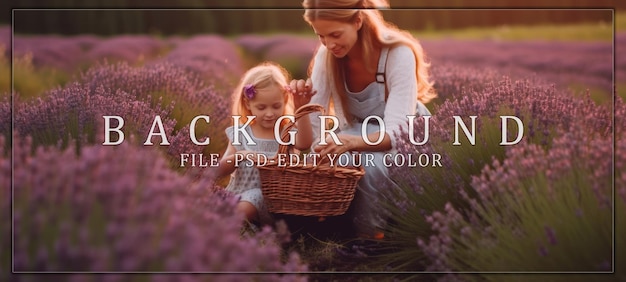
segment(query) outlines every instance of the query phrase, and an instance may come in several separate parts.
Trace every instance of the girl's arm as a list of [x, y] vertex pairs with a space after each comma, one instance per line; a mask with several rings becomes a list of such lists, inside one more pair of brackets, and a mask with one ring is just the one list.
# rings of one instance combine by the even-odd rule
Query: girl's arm
[[216, 172], [217, 177], [222, 177], [230, 174], [236, 169], [234, 160], [235, 158], [236, 149], [233, 145], [229, 143], [227, 148], [219, 162], [219, 166], [217, 168], [217, 174]]

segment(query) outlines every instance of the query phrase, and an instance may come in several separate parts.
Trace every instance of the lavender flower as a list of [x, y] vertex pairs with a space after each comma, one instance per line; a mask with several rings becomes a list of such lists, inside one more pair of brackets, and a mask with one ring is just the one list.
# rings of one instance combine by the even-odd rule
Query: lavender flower
[[13, 43], [13, 55], [16, 57], [22, 57], [26, 55], [32, 56], [32, 62], [35, 67], [46, 67], [59, 69], [70, 72], [75, 70], [83, 61], [83, 51], [78, 43], [71, 38], [50, 35], [46, 36], [41, 35], [31, 37], [15, 36]]
[[179, 40], [172, 50], [164, 57], [156, 61], [157, 63], [166, 62], [182, 67], [197, 74], [204, 78], [211, 79], [214, 84], [222, 86], [230, 86], [234, 85], [237, 79], [243, 72], [243, 64], [241, 58], [236, 52], [237, 49], [234, 43], [222, 37], [215, 35], [200, 35], [184, 40]]
[[94, 66], [87, 71], [81, 76], [80, 81], [86, 84], [93, 91], [99, 87], [109, 88], [114, 91], [119, 89], [129, 93], [135, 93], [138, 99], [143, 100], [148, 96], [158, 92], [192, 98], [196, 92], [205, 88], [207, 84], [197, 76], [185, 70], [170, 63], [155, 63], [142, 67], [133, 67], [125, 62], [121, 62], [114, 64], [110, 64], [106, 63]]
[[[59, 141], [63, 147], [73, 140], [90, 144], [103, 142], [103, 115], [113, 115], [120, 116], [125, 120], [124, 131], [128, 140], [143, 142], [149, 133], [155, 117], [159, 116], [163, 122], [165, 130], [172, 148], [167, 148], [173, 158], [178, 158], [180, 153], [217, 152], [223, 150], [225, 142], [223, 131], [228, 121], [228, 104], [223, 94], [183, 69], [167, 64], [155, 64], [148, 67], [134, 68], [125, 63], [95, 67], [86, 72], [81, 79], [83, 84], [75, 83], [62, 88], [48, 91], [43, 98], [15, 105], [15, 128], [23, 136], [31, 134], [35, 137], [35, 144], [43, 144], [56, 145]], [[189, 135], [189, 124], [196, 115], [207, 115], [211, 117], [209, 125], [199, 123], [196, 127], [197, 139], [212, 137], [211, 146], [198, 146], [193, 144]], [[173, 101], [168, 104], [164, 101]]]
[[85, 61], [96, 62], [106, 59], [109, 61], [122, 61], [132, 63], [149, 60], [160, 54], [167, 46], [160, 40], [154, 37], [145, 35], [123, 35], [101, 40], [98, 44], [94, 44], [85, 55]]
[[190, 124], [191, 120], [198, 115], [211, 115], [211, 128], [216, 131], [200, 130], [199, 134], [214, 136], [223, 135], [223, 127], [218, 126], [229, 119], [230, 99], [229, 90], [217, 88], [209, 82], [202, 80], [199, 76], [171, 63], [154, 63], [148, 66], [138, 68], [132, 67], [125, 63], [119, 63], [111, 65], [107, 64], [93, 68], [86, 72], [81, 79], [89, 87], [91, 92], [101, 86], [112, 91], [121, 90], [131, 94], [137, 100], [146, 101], [155, 106], [164, 107], [159, 100], [164, 101], [172, 101], [173, 106], [170, 117], [177, 120], [176, 131]]
[[[435, 107], [430, 126], [430, 142], [422, 147], [409, 144], [406, 135], [399, 136], [398, 149], [401, 154], [440, 153], [444, 167], [410, 169], [405, 167], [390, 167], [391, 174], [404, 188], [388, 207], [394, 224], [389, 227], [389, 235], [399, 240], [388, 244], [407, 251], [405, 257], [394, 253], [394, 263], [419, 260], [424, 255], [427, 259], [426, 268], [432, 270], [478, 271], [543, 269], [547, 264], [534, 265], [536, 252], [531, 254], [521, 250], [538, 250], [537, 242], [545, 242], [543, 248], [552, 256], [562, 256], [565, 249], [577, 249], [565, 244], [582, 215], [597, 224], [583, 232], [593, 249], [603, 250], [601, 254], [575, 262], [559, 265], [559, 269], [587, 269], [606, 259], [606, 240], [598, 230], [608, 230], [611, 170], [610, 166], [612, 121], [610, 105], [597, 105], [588, 98], [574, 97], [569, 93], [533, 80], [513, 81], [507, 78], [499, 79], [488, 71], [484, 76], [460, 67], [438, 70], [462, 81], [468, 76], [479, 79], [466, 89], [463, 82], [445, 80], [439, 82], [459, 91], [450, 96], [439, 106]], [[524, 122], [526, 135], [520, 144], [506, 147], [499, 146], [501, 129], [497, 115], [514, 114]], [[476, 145], [451, 146], [454, 126], [453, 115], [464, 116], [478, 115]], [[557, 221], [546, 218], [545, 222], [527, 222], [526, 218], [542, 218], [523, 211], [534, 211], [538, 214], [552, 214], [557, 210], [563, 210]], [[423, 119], [419, 118], [414, 123], [417, 140], [423, 140]], [[497, 258], [500, 253], [521, 253], [507, 262]], [[580, 203], [559, 203], [569, 197], [585, 200]], [[568, 222], [568, 226], [556, 225], [557, 222]], [[415, 262], [404, 265], [415, 267]], [[558, 245], [555, 237], [559, 234]]]
[[81, 141], [86, 138], [86, 142], [103, 144], [103, 136], [96, 141], [97, 134], [103, 134], [103, 115], [115, 115], [123, 117], [127, 122], [124, 128], [129, 136], [136, 135], [143, 139], [147, 136], [155, 116], [161, 116], [166, 132], [173, 132], [175, 121], [168, 118], [171, 109], [155, 109], [145, 102], [134, 100], [131, 95], [121, 91], [112, 93], [102, 88], [98, 88], [91, 91], [87, 86], [76, 83], [64, 88], [50, 91], [47, 96], [28, 103], [19, 103], [14, 106], [14, 129], [23, 136], [33, 135], [35, 144], [41, 144], [56, 145], [59, 141], [64, 148], [73, 140]]
[[12, 122], [11, 113], [12, 113], [11, 106], [11, 102], [9, 98], [9, 95], [3, 95], [3, 96], [0, 101], [0, 134], [5, 136], [6, 138], [10, 137], [11, 133], [11, 126]]
[[[571, 42], [496, 41], [478, 40], [423, 40], [424, 49], [435, 67], [444, 64], [451, 63], [467, 70], [490, 69], [500, 74], [519, 79], [533, 78], [546, 82], [556, 83], [559, 90], [567, 89], [574, 82], [600, 89], [606, 94], [605, 100], [612, 92], [612, 48], [610, 42], [579, 42], [575, 43]], [[435, 81], [447, 83], [436, 77]], [[442, 95], [449, 95], [445, 91]]]
[[555, 231], [552, 227], [546, 226], [545, 225], [545, 230], [548, 241], [551, 245], [556, 245], [557, 243], [557, 241]]
[[6, 58], [9, 58], [11, 54], [12, 46], [11, 41], [12, 35], [10, 26], [3, 26], [1, 27], [0, 28], [0, 47], [1, 45], [3, 51], [0, 55]]
[[[205, 181], [194, 181], [169, 169], [160, 153], [152, 147], [139, 147], [126, 143], [114, 147], [84, 146], [79, 156], [71, 146], [64, 150], [40, 147], [31, 155], [32, 140], [15, 135], [14, 166], [15, 269], [19, 271], [259, 271], [273, 272], [306, 270], [297, 256], [290, 256], [285, 263], [281, 262], [280, 249], [271, 230], [265, 229], [254, 235], [240, 237], [241, 217], [233, 211], [236, 198], [208, 188]], [[1, 183], [10, 176], [7, 157], [2, 157]], [[280, 278], [276, 275], [264, 275], [257, 278], [270, 281]], [[296, 275], [281, 277], [288, 280], [303, 279]], [[3, 201], [3, 208], [8, 209], [8, 201]], [[10, 221], [6, 219], [3, 229], [7, 228]]]

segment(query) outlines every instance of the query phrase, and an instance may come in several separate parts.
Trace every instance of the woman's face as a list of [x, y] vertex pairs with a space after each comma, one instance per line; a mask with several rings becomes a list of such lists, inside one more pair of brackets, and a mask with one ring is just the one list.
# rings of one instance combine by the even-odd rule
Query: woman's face
[[357, 33], [361, 26], [361, 21], [359, 17], [355, 22], [351, 23], [318, 19], [312, 22], [311, 25], [323, 45], [337, 58], [342, 58], [348, 54], [358, 39], [358, 33]]

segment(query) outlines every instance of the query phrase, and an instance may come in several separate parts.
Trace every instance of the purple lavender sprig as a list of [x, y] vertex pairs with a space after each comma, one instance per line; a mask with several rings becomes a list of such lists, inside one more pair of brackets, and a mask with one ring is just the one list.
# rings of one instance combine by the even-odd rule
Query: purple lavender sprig
[[[85, 146], [78, 157], [71, 146], [64, 150], [48, 147], [39, 147], [31, 155], [31, 138], [22, 138], [15, 134], [13, 178], [14, 192], [15, 269], [19, 271], [261, 271], [275, 272], [306, 270], [297, 256], [290, 256], [285, 264], [281, 261], [280, 246], [275, 243], [274, 233], [270, 229], [242, 238], [240, 232], [242, 217], [233, 211], [237, 200], [233, 196], [206, 188], [206, 181], [195, 181], [170, 170], [159, 151], [150, 147], [138, 148], [126, 143], [115, 147]], [[2, 170], [0, 182], [5, 182], [11, 173], [7, 158], [3, 157], [0, 162]], [[279, 277], [269, 274], [258, 279], [270, 281]], [[297, 280], [303, 278], [292, 274], [288, 280]], [[2, 230], [9, 226], [10, 220], [6, 220]], [[9, 243], [5, 237], [2, 244]], [[5, 211], [9, 207], [3, 204]]]
[[[476, 76], [479, 80], [476, 88], [462, 89], [458, 96], [449, 98], [442, 104], [434, 108], [434, 115], [431, 120], [429, 145], [416, 146], [404, 141], [407, 135], [402, 135], [397, 147], [401, 154], [440, 153], [444, 167], [424, 168], [390, 167], [390, 173], [404, 188], [391, 199], [388, 209], [395, 224], [389, 225], [389, 236], [395, 236], [397, 247], [409, 251], [404, 258], [395, 253], [390, 264], [403, 262], [405, 266], [420, 267], [420, 258], [427, 257], [430, 263], [423, 267], [441, 270], [469, 270], [468, 265], [460, 263], [475, 260], [467, 254], [461, 255], [448, 250], [464, 249], [467, 242], [452, 234], [470, 234], [472, 230], [484, 230], [476, 234], [472, 240], [487, 240], [508, 226], [500, 225], [518, 212], [509, 202], [496, 201], [480, 196], [488, 194], [509, 197], [519, 196], [521, 190], [513, 188], [517, 182], [502, 176], [507, 175], [518, 181], [539, 176], [531, 173], [543, 172], [547, 182], [538, 182], [537, 187], [561, 187], [572, 192], [591, 194], [586, 204], [606, 207], [610, 175], [610, 164], [605, 157], [611, 153], [610, 137], [613, 126], [609, 106], [596, 104], [587, 98], [572, 97], [570, 93], [530, 80], [514, 82], [507, 78], [495, 82], [492, 75]], [[477, 143], [474, 147], [467, 144], [456, 147], [451, 146], [454, 126], [452, 115], [466, 116], [476, 115], [482, 120], [477, 123]], [[524, 121], [525, 138], [520, 144], [504, 148], [498, 145], [500, 137], [500, 127], [498, 115], [516, 115]], [[427, 222], [428, 217], [441, 212], [448, 205], [462, 215], [463, 220], [456, 222]], [[587, 185], [581, 187], [567, 180], [573, 167], [582, 173]], [[498, 223], [481, 224], [482, 218], [495, 218], [494, 214], [486, 214], [485, 205], [502, 214]], [[546, 158], [558, 163], [564, 169], [553, 169], [535, 164]], [[418, 140], [423, 138], [423, 119], [417, 118], [415, 123]], [[493, 176], [486, 177], [483, 167], [493, 165]], [[517, 167], [513, 169], [504, 169], [502, 163], [515, 163]], [[441, 246], [449, 236], [454, 244], [445, 247]], [[558, 234], [569, 233], [547, 224]], [[536, 154], [533, 158], [519, 152], [523, 147], [527, 153]], [[484, 184], [495, 189], [490, 193], [484, 189]], [[451, 231], [442, 231], [440, 226], [448, 226]], [[442, 81], [450, 84], [463, 85], [454, 81]], [[582, 158], [577, 161], [571, 160], [574, 155]], [[435, 239], [442, 232], [448, 236]], [[541, 230], [542, 238], [546, 240], [545, 231]], [[606, 228], [600, 220], [598, 228]], [[523, 234], [524, 230], [516, 230], [515, 234]], [[450, 75], [463, 78], [464, 74]], [[452, 255], [454, 264], [448, 261]], [[415, 245], [416, 237], [421, 244]], [[597, 236], [590, 232], [587, 236]]]

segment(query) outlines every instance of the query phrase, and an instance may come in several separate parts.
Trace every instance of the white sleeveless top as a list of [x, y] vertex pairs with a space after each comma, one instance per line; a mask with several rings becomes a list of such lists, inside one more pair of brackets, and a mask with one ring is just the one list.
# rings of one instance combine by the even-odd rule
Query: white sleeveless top
[[[261, 188], [261, 183], [258, 169], [254, 166], [250, 166], [242, 162], [232, 175], [229, 183], [225, 189], [234, 193], [239, 194], [248, 190], [256, 188]], [[257, 138], [253, 133], [249, 126], [244, 128], [256, 145], [247, 144], [247, 139], [243, 137], [243, 133], [239, 133], [239, 139], [242, 145], [233, 145], [237, 151], [244, 150], [252, 151], [264, 154], [269, 158], [275, 156], [278, 150], [279, 146], [278, 142], [274, 139], [267, 139]], [[226, 134], [231, 144], [234, 137], [234, 130], [232, 126], [225, 129]]]

